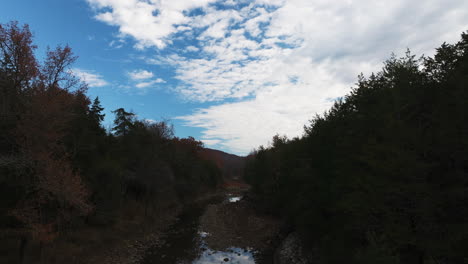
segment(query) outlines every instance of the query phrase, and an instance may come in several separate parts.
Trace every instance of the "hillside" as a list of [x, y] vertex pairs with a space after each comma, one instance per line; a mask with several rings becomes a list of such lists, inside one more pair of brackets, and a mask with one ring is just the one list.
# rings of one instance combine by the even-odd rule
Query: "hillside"
[[232, 180], [232, 179], [236, 180], [242, 178], [243, 171], [245, 164], [245, 157], [241, 157], [233, 154], [226, 153], [222, 151], [208, 148], [204, 148], [198, 152], [202, 159], [209, 160], [215, 163], [218, 168], [222, 171], [223, 178], [226, 180]]

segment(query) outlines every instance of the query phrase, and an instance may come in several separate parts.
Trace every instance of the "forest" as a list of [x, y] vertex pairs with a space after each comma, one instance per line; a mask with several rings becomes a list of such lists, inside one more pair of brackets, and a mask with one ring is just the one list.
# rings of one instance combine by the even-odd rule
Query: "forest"
[[417, 57], [408, 51], [403, 58], [393, 56], [385, 62], [382, 70], [367, 77], [361, 75], [349, 94], [336, 101], [331, 109], [312, 118], [309, 124], [305, 125], [303, 136], [290, 139], [280, 135], [273, 137], [271, 146], [258, 148], [248, 158], [245, 177], [264, 206], [272, 213], [286, 217], [292, 228], [297, 230], [318, 263], [468, 263], [468, 56], [468, 34], [464, 33], [457, 44], [443, 44], [433, 57]]
[[80, 230], [86, 227], [101, 227], [115, 225], [126, 211], [131, 210], [132, 215], [142, 214], [149, 217], [157, 217], [161, 210], [173, 210], [180, 204], [216, 187], [221, 181], [220, 170], [214, 163], [200, 157], [198, 153], [204, 145], [193, 138], [175, 138], [173, 126], [165, 121], [150, 123], [136, 118], [136, 114], [121, 108], [114, 110], [115, 118], [113, 131], [106, 131], [102, 125], [104, 114], [98, 97], [92, 100], [86, 96], [87, 85], [70, 73], [70, 67], [77, 58], [68, 46], [61, 46], [48, 50], [43, 62], [38, 61], [31, 32], [28, 26], [13, 22], [0, 26], [0, 220], [1, 244], [0, 255], [14, 255], [6, 263], [15, 263], [18, 253], [21, 263], [28, 245], [35, 244], [37, 258], [55, 241], [60, 241], [69, 231]]

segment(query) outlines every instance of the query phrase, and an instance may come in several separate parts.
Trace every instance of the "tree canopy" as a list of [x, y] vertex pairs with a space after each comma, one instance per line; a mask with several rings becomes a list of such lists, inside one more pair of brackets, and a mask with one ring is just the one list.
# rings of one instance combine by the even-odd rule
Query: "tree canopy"
[[70, 68], [77, 59], [68, 45], [47, 50], [45, 58], [42, 62], [36, 59], [32, 35], [27, 25], [21, 26], [16, 22], [0, 25], [0, 233], [16, 234], [21, 241], [20, 258], [24, 256], [25, 240], [45, 245], [59, 238], [71, 227], [113, 225], [126, 208], [137, 204], [144, 207], [144, 215], [148, 217], [157, 215], [158, 209], [189, 201], [194, 195], [216, 187], [221, 178], [219, 170], [209, 162], [200, 158], [198, 152], [204, 144], [192, 138], [180, 139], [174, 136], [173, 126], [165, 121], [150, 123], [137, 119], [135, 114], [122, 108], [116, 109], [113, 133], [107, 133], [101, 124], [104, 118], [103, 108], [98, 97], [92, 102], [86, 95], [87, 85], [74, 76]]
[[468, 234], [468, 166], [468, 34], [462, 34], [461, 41], [455, 44], [444, 43], [437, 51], [434, 57], [416, 57], [409, 52], [402, 58], [392, 57], [385, 62], [382, 70], [368, 77], [360, 76], [357, 84], [347, 96], [335, 102], [334, 106], [324, 114], [314, 117], [306, 127], [302, 138], [289, 139], [275, 135], [272, 147], [260, 148], [251, 155], [246, 171], [246, 178], [264, 203], [272, 212], [286, 216], [314, 252], [319, 263], [463, 263], [467, 262]]

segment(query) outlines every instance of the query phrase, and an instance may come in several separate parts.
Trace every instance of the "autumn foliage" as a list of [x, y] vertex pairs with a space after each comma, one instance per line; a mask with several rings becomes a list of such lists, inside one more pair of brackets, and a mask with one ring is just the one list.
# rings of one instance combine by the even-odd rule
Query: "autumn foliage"
[[28, 235], [37, 241], [48, 242], [54, 239], [57, 235], [75, 215], [83, 215], [89, 213], [92, 208], [88, 201], [89, 193], [78, 172], [72, 166], [69, 154], [64, 143], [64, 139], [76, 107], [86, 108], [90, 101], [83, 95], [85, 88], [67, 69], [76, 59], [68, 46], [49, 50], [43, 64], [39, 64], [34, 55], [35, 47], [32, 43], [32, 34], [27, 26], [20, 27], [16, 21], [6, 25], [0, 25], [0, 46], [1, 80], [10, 84], [2, 86], [2, 122], [9, 123], [4, 132], [15, 139], [5, 144], [4, 154], [14, 157], [15, 161], [22, 169], [20, 173], [24, 181], [22, 194], [10, 214], [20, 222], [24, 235]]
[[[161, 210], [169, 210], [186, 202], [192, 201], [195, 196], [219, 185], [221, 178], [220, 170], [211, 162], [201, 159], [198, 154], [203, 148], [203, 143], [192, 138], [175, 138], [173, 126], [168, 121], [152, 122], [138, 119], [136, 114], [121, 108], [111, 112], [115, 114], [114, 127], [106, 131], [101, 124], [105, 115], [99, 99], [90, 100], [86, 95], [87, 85], [74, 76], [71, 67], [77, 58], [68, 45], [47, 49], [44, 60], [39, 62], [35, 55], [36, 47], [33, 43], [33, 37], [27, 25], [21, 26], [16, 21], [0, 26], [0, 235], [9, 239], [5, 246], [0, 243], [0, 262], [3, 262], [3, 251], [12, 255], [7, 246], [14, 247], [18, 244], [20, 257], [9, 258], [6, 262], [23, 262], [24, 256], [48, 263], [58, 255], [46, 250], [62, 243], [72, 232], [79, 233], [82, 229], [98, 227], [93, 231], [99, 233], [100, 228], [112, 228], [127, 217], [132, 218], [139, 212], [144, 219], [158, 218]], [[41, 248], [34, 258], [29, 255], [35, 248]], [[129, 217], [127, 211], [132, 211]]]

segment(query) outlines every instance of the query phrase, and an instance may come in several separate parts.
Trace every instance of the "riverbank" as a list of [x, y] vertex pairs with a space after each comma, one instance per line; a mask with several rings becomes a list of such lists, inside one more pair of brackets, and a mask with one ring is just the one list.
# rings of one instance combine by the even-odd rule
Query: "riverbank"
[[142, 263], [145, 257], [152, 248], [159, 248], [164, 246], [169, 243], [168, 238], [171, 234], [171, 227], [179, 222], [184, 221], [181, 218], [190, 208], [199, 206], [207, 201], [215, 199], [224, 195], [224, 193], [220, 190], [216, 190], [194, 198], [191, 202], [184, 204], [177, 204], [177, 206], [162, 211], [153, 219], [148, 219], [140, 222], [140, 225], [135, 225], [134, 228], [139, 229], [131, 239], [127, 239], [115, 245], [111, 248], [104, 250], [103, 254], [93, 257], [82, 263], [97, 264], [133, 264]]
[[[168, 226], [172, 225], [176, 221], [179, 214], [183, 211], [183, 207], [181, 204], [177, 204], [176, 206], [162, 210], [156, 215], [152, 217], [136, 217], [134, 221], [121, 226], [114, 230], [115, 234], [111, 244], [107, 244], [107, 248], [102, 249], [83, 261], [82, 263], [97, 264], [136, 264], [140, 262], [145, 252], [151, 247], [164, 243], [164, 233]], [[125, 233], [131, 233], [127, 237]]]
[[[284, 229], [283, 221], [259, 209], [255, 200], [248, 198], [248, 188], [244, 185], [228, 184], [217, 190], [199, 196], [184, 204], [179, 202], [146, 212], [144, 206], [135, 202], [125, 204], [115, 223], [110, 226], [80, 228], [76, 231], [65, 234], [58, 240], [42, 249], [42, 263], [95, 264], [114, 264], [177, 263], [182, 259], [184, 263], [216, 263], [214, 259], [229, 263], [253, 263], [257, 264], [276, 263], [308, 263], [306, 262], [290, 262], [291, 251], [295, 255], [297, 242], [291, 243], [291, 238], [286, 239], [288, 231]], [[29, 244], [28, 255], [37, 257], [36, 246]], [[25, 263], [38, 263], [32, 259], [25, 259]]]
[[220, 260], [225, 263], [286, 264], [305, 264], [312, 263], [311, 254], [304, 249], [298, 234], [288, 229], [283, 220], [271, 215], [260, 209], [254, 199], [244, 199], [244, 196], [248, 196], [248, 189], [243, 185], [241, 189], [233, 187], [230, 183], [228, 188], [224, 187], [196, 199], [189, 204], [160, 219], [162, 224], [156, 224], [146, 234], [135, 240], [127, 240], [125, 244], [108, 251], [103, 259], [94, 258], [91, 263], [143, 264], [150, 263], [166, 264], [175, 263], [216, 263]]
[[[54, 242], [42, 245], [30, 241], [25, 244], [23, 263], [29, 264], [38, 263], [57, 264], [61, 263], [76, 264], [93, 264], [120, 263], [124, 264], [137, 263], [139, 254], [145, 251], [147, 247], [160, 241], [159, 237], [166, 227], [175, 221], [182, 210], [181, 203], [172, 203], [169, 207], [155, 208], [150, 212], [145, 212], [145, 208], [140, 203], [129, 201], [124, 204], [112, 225], [98, 225], [92, 226], [84, 225], [62, 234]], [[19, 251], [20, 245], [19, 235], [14, 234], [1, 236], [2, 240], [2, 253], [0, 257], [0, 263], [20, 263]]]
[[141, 264], [157, 263], [162, 264], [182, 263], [203, 264], [233, 263], [250, 264], [304, 264], [311, 263], [309, 254], [305, 254], [301, 241], [297, 233], [292, 233], [283, 220], [271, 215], [260, 209], [258, 204], [248, 193], [248, 188], [235, 188], [233, 184], [228, 184], [228, 188], [222, 188], [217, 194], [217, 199], [203, 200], [182, 213], [181, 218], [176, 224], [168, 228], [165, 232], [165, 240], [161, 243], [150, 248]]
[[231, 263], [254, 264], [272, 263], [274, 252], [281, 240], [280, 236], [282, 223], [279, 219], [256, 210], [255, 205], [251, 200], [242, 198], [248, 190], [245, 185], [231, 184], [225, 184], [219, 191], [216, 199], [204, 200], [195, 204], [182, 213], [179, 220], [165, 231], [164, 242], [149, 249], [141, 264], [156, 263], [160, 264], [185, 263], [205, 264], [218, 263]]
[[[78, 226], [71, 231], [64, 233], [52, 243], [43, 245], [41, 251], [38, 243], [28, 242], [25, 247], [25, 256], [23, 263], [31, 264], [40, 263], [56, 264], [60, 263], [77, 264], [129, 264], [140, 263], [147, 250], [152, 247], [165, 243], [165, 239], [168, 228], [178, 221], [181, 214], [195, 204], [202, 203], [206, 200], [223, 195], [219, 189], [199, 195], [184, 203], [177, 199], [170, 199], [170, 202], [160, 203], [156, 206], [149, 209], [139, 202], [129, 200], [124, 203], [118, 213], [114, 217], [114, 222], [110, 225], [86, 225]], [[0, 254], [0, 263], [19, 263], [19, 237], [15, 234], [1, 234], [3, 248], [2, 252], [6, 252], [9, 254]]]

